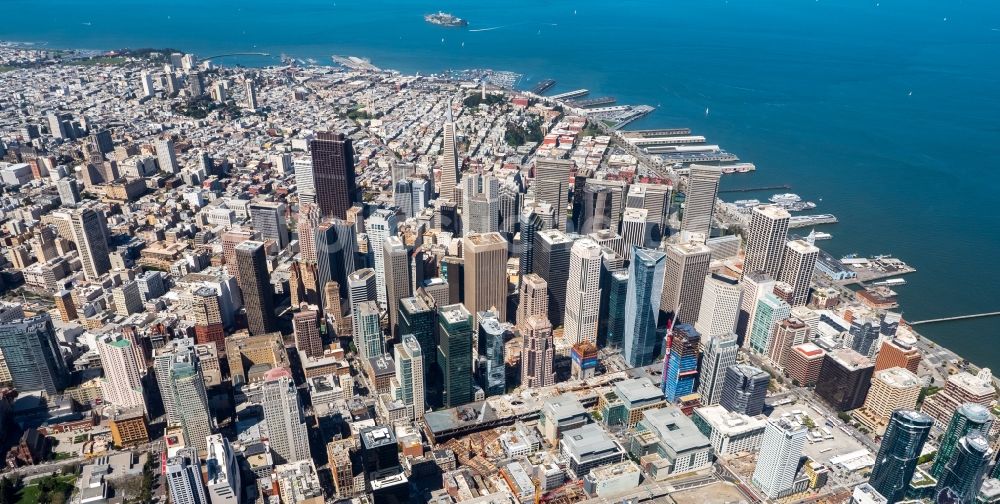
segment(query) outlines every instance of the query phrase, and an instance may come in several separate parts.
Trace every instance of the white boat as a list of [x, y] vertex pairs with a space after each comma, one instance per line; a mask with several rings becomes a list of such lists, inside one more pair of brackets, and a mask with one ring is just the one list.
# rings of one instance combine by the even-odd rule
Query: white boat
[[770, 197], [769, 201], [773, 203], [790, 203], [802, 201], [799, 195], [791, 193], [785, 193], [783, 194], [776, 194]]

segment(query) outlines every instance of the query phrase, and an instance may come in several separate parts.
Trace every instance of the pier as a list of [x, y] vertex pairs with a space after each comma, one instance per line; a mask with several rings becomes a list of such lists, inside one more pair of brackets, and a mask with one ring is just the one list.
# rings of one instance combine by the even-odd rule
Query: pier
[[946, 317], [916, 321], [908, 322], [910, 326], [916, 325], [952, 321], [982, 318], [1000, 316], [1000, 311], [996, 311], [994, 312], [989, 312], [956, 316], [950, 317]]
[[215, 59], [228, 57], [247, 56], [258, 56], [267, 57], [271, 55], [266, 52], [235, 52], [233, 53], [228, 53], [210, 56], [201, 59], [206, 60], [204, 61]]
[[552, 79], [546, 79], [539, 82], [531, 91], [532, 93], [540, 95], [548, 90], [557, 83]]
[[550, 99], [555, 100], [568, 100], [568, 99], [581, 97], [589, 94], [589, 90], [585, 89], [579, 89], [551, 96]]
[[574, 107], [587, 108], [613, 104], [616, 102], [616, 98], [612, 96], [604, 96], [595, 98], [579, 100], [573, 100], [569, 101], [569, 104]]
[[627, 138], [636, 138], [634, 137], [643, 138], [653, 137], [674, 136], [679, 136], [690, 135], [691, 131], [690, 128], [668, 128], [666, 129], [657, 129], [639, 130], [629, 131], [623, 135]]
[[733, 189], [719, 190], [718, 193], [737, 193], [756, 192], [760, 191], [783, 190], [787, 190], [791, 189], [791, 186], [786, 184], [786, 185], [769, 186], [761, 187], [745, 188]]

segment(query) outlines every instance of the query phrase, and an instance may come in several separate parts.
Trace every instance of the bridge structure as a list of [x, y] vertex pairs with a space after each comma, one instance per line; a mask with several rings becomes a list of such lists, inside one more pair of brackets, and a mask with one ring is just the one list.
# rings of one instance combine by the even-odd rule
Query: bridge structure
[[908, 322], [910, 326], [917, 325], [935, 323], [962, 320], [991, 317], [1000, 316], [1000, 311], [995, 311], [993, 312], [988, 312], [955, 316]]

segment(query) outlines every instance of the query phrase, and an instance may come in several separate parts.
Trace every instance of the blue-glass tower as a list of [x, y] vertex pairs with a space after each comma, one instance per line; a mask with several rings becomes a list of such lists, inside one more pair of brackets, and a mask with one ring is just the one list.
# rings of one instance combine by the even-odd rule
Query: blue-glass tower
[[665, 343], [666, 353], [664, 361], [664, 369], [661, 387], [666, 399], [671, 402], [675, 402], [679, 398], [695, 392], [695, 384], [698, 374], [698, 358], [701, 335], [689, 324], [678, 324], [668, 332]]
[[629, 281], [626, 300], [623, 353], [626, 361], [633, 367], [645, 366], [652, 363], [655, 357], [657, 320], [663, 288], [665, 260], [666, 256], [663, 252], [633, 246], [631, 253], [632, 260], [629, 269]]

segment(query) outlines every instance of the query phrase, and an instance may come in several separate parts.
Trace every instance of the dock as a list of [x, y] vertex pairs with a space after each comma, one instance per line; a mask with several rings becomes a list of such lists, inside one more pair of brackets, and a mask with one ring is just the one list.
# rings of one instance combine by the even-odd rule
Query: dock
[[636, 130], [625, 132], [622, 133], [625, 138], [644, 138], [670, 136], [681, 136], [690, 135], [691, 131], [690, 128], [668, 128], [666, 129], [658, 129]]
[[548, 90], [556, 84], [556, 81], [553, 79], [544, 79], [534, 86], [531, 91], [532, 93], [540, 95]]
[[789, 228], [797, 228], [808, 227], [823, 224], [834, 224], [838, 222], [838, 220], [833, 214], [813, 214], [815, 215], [792, 216], [789, 221]]
[[604, 96], [595, 98], [579, 100], [571, 100], [567, 103], [574, 107], [584, 108], [595, 107], [614, 104], [616, 102], [616, 98], [612, 96]]
[[765, 191], [780, 190], [787, 190], [791, 189], [791, 185], [777, 185], [775, 186], [756, 187], [720, 190], [719, 189], [719, 193], [730, 193], [753, 192]]
[[706, 137], [699, 135], [690, 135], [682, 136], [678, 135], [676, 136], [659, 136], [655, 137], [627, 138], [628, 142], [639, 147], [650, 147], [668, 145], [697, 144], [702, 144], [706, 142]]
[[330, 57], [334, 62], [340, 65], [352, 70], [369, 71], [373, 71], [377, 72], [382, 70], [371, 64], [370, 60], [353, 56], [342, 56], [334, 55]]
[[551, 96], [550, 99], [555, 100], [566, 100], [580, 97], [585, 96], [589, 94], [589, 90], [585, 89], [579, 89]]

